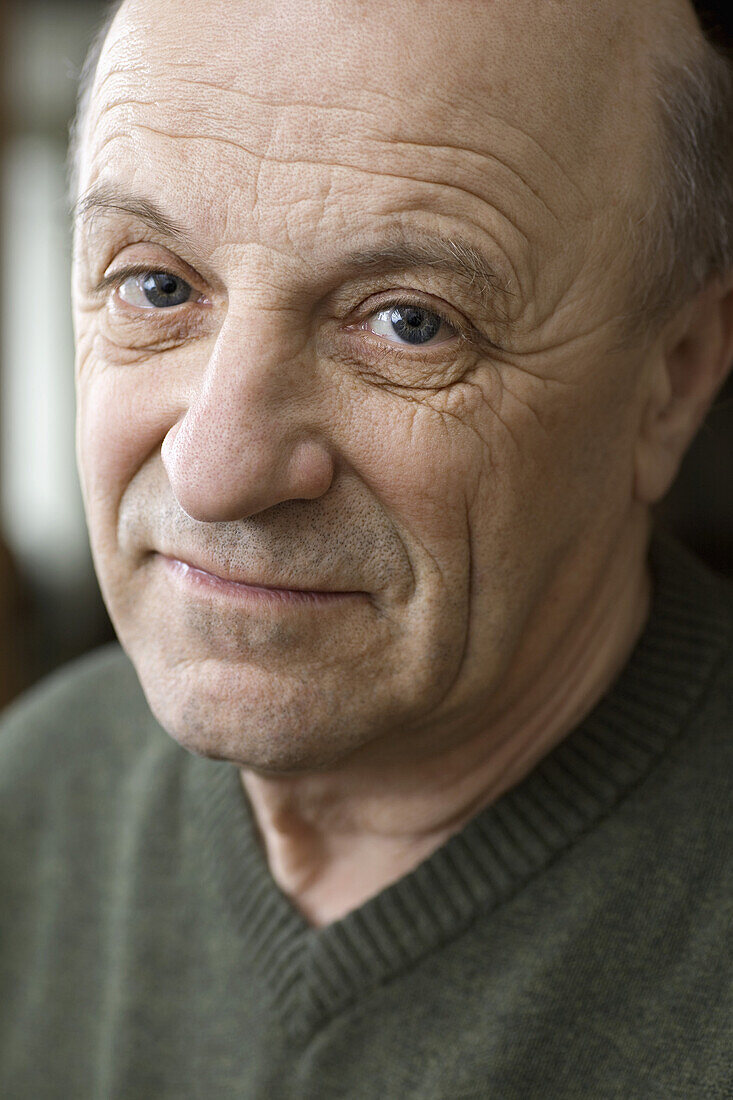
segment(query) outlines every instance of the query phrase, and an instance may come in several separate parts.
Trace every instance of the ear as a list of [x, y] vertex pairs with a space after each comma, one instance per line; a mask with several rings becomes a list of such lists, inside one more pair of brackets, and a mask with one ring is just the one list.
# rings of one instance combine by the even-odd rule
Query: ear
[[729, 278], [711, 280], [668, 322], [655, 346], [655, 353], [649, 365], [650, 373], [649, 384], [646, 388], [635, 455], [635, 495], [637, 500], [650, 505], [661, 499], [673, 483], [685, 453], [723, 382], [733, 360], [733, 273]]

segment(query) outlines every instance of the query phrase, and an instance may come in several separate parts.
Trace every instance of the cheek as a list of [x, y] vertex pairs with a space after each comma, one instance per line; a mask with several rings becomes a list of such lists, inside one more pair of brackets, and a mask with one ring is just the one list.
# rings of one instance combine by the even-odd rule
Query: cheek
[[126, 583], [127, 571], [122, 566], [118, 549], [118, 516], [121, 497], [135, 472], [144, 461], [154, 443], [158, 419], [150, 414], [150, 404], [141, 398], [127, 380], [122, 380], [114, 371], [101, 369], [79, 377], [77, 389], [77, 455], [91, 549], [100, 586], [111, 615], [121, 599], [117, 589]]
[[93, 533], [116, 516], [122, 494], [138, 470], [153, 452], [158, 450], [166, 433], [183, 412], [180, 403], [170, 396], [165, 385], [149, 371], [89, 365], [91, 369], [79, 378], [77, 410], [77, 453], [89, 523]]
[[526, 521], [533, 516], [542, 521], [550, 532], [561, 527], [566, 520], [574, 521], [622, 503], [621, 498], [630, 494], [633, 471], [634, 436], [636, 431], [634, 370], [629, 364], [598, 356], [576, 363], [543, 363], [541, 373], [509, 364], [496, 368], [501, 381], [493, 386], [475, 428], [486, 441], [495, 508], [517, 508]]
[[632, 503], [635, 414], [633, 375], [599, 360], [559, 382], [559, 372], [548, 369], [544, 379], [514, 368], [497, 368], [502, 384], [486, 390], [487, 401], [473, 419], [476, 431], [487, 443], [478, 491], [471, 503], [469, 520], [472, 540], [473, 620], [481, 623], [485, 636], [516, 638], [524, 618], [541, 599], [555, 575], [581, 576], [582, 569], [591, 568], [617, 536]]
[[444, 399], [383, 392], [355, 406], [344, 432], [348, 461], [353, 463], [359, 477], [378, 500], [404, 541], [414, 567], [434, 573], [436, 580], [447, 575], [454, 581], [464, 574], [468, 552], [468, 503], [486, 457], [486, 447], [470, 426], [444, 410]]

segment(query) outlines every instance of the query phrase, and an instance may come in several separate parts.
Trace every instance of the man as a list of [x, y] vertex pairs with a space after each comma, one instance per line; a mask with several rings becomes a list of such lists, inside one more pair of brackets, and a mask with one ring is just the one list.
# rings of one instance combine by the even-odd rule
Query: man
[[733, 77], [687, 0], [420, 2], [332, 0], [158, 4], [125, 0], [89, 64], [74, 146], [74, 312], [78, 354], [78, 459], [99, 581], [122, 644], [58, 675], [14, 709], [1, 734], [6, 815], [1, 1090], [6, 1097], [706, 1098], [731, 1096], [730, 781], [733, 668], [731, 590], [650, 523], [733, 359], [731, 144]]

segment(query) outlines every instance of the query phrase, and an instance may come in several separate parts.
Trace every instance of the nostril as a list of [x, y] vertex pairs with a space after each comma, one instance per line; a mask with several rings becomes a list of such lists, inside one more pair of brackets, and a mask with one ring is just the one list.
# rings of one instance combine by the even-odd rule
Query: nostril
[[169, 466], [171, 459], [171, 450], [175, 442], [176, 437], [181, 426], [182, 421], [177, 421], [166, 434], [161, 445], [161, 455], [164, 466], [169, 473]]
[[329, 450], [319, 443], [304, 440], [295, 448], [290, 462], [289, 479], [299, 499], [315, 499], [325, 494], [329, 489], [333, 480], [334, 472], [333, 460]]

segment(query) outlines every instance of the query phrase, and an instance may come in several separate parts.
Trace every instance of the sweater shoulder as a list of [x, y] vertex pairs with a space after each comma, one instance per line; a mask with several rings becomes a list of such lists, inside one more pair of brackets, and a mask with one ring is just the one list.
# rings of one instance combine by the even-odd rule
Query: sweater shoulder
[[0, 717], [0, 789], [5, 791], [19, 783], [24, 788], [35, 775], [40, 782], [65, 780], [103, 762], [106, 768], [121, 768], [152, 738], [169, 739], [150, 712], [133, 666], [117, 642], [95, 650], [49, 675], [9, 706]]

